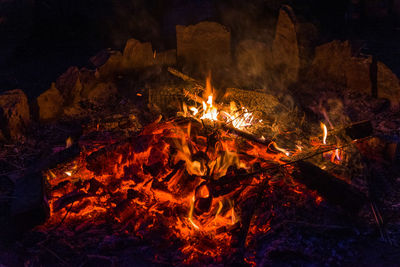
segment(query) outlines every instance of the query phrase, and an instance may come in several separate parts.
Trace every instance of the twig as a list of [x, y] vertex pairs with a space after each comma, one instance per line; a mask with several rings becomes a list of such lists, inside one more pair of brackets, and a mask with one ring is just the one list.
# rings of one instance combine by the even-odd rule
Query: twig
[[384, 222], [379, 210], [376, 204], [371, 200], [370, 204], [372, 212], [374, 216], [375, 221], [378, 227], [382, 240], [384, 240], [390, 244], [391, 245], [393, 245], [393, 243], [391, 239], [388, 235], [386, 231], [384, 226]]

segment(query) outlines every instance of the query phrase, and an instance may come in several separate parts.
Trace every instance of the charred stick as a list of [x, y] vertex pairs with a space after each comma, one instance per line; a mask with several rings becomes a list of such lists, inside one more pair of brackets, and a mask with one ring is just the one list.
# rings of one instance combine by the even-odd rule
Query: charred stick
[[256, 136], [248, 132], [243, 131], [232, 126], [228, 125], [224, 123], [219, 123], [220, 127], [225, 130], [243, 138], [260, 144], [268, 146], [272, 141], [267, 139], [264, 140], [259, 138]]

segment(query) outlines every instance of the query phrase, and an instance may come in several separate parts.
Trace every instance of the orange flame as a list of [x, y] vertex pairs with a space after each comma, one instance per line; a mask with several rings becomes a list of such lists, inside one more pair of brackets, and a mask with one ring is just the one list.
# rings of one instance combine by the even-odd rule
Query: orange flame
[[326, 144], [326, 140], [327, 138], [328, 132], [327, 128], [325, 124], [321, 122], [320, 124], [321, 128], [323, 131], [323, 144]]

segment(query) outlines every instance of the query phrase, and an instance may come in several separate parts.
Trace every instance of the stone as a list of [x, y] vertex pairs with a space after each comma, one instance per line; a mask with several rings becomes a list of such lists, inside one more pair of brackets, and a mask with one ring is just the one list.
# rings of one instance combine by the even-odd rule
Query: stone
[[16, 140], [24, 136], [26, 129], [30, 122], [30, 111], [28, 103], [28, 99], [24, 92], [18, 88], [14, 90], [6, 91], [0, 95], [0, 131], [2, 136], [7, 139]]
[[275, 35], [272, 46], [272, 56], [274, 65], [276, 69], [279, 69], [280, 77], [280, 84], [277, 85], [278, 88], [285, 89], [298, 80], [300, 65], [300, 59], [296, 28], [296, 18], [291, 7], [285, 5], [280, 10]]
[[123, 52], [124, 66], [127, 69], [138, 69], [154, 65], [155, 63], [155, 58], [151, 43], [147, 42], [143, 43], [137, 40], [132, 38], [127, 41]]
[[204, 21], [194, 25], [186, 26], [176, 25], [177, 51], [178, 66], [182, 67], [183, 71], [190, 74], [200, 74], [204, 76], [210, 71], [214, 73], [231, 65], [231, 32], [224, 26], [215, 22]]
[[52, 83], [51, 88], [46, 91], [36, 98], [36, 103], [37, 101], [39, 120], [42, 121], [48, 121], [56, 118], [62, 114], [64, 100], [61, 94], [57, 88], [55, 87], [55, 83]]
[[341, 42], [341, 41], [336, 40], [316, 47], [315, 52], [315, 56], [313, 61], [312, 66], [314, 73], [320, 80], [324, 80], [324, 79], [336, 81], [337, 83], [346, 84], [345, 68], [351, 58], [351, 47], [348, 41]]
[[377, 63], [377, 92], [379, 98], [385, 98], [390, 100], [391, 107], [395, 109], [400, 107], [400, 82], [398, 77], [392, 71], [392, 70], [383, 63], [379, 61]]
[[122, 71], [123, 65], [123, 57], [121, 52], [119, 51], [111, 51], [110, 55], [104, 65], [100, 66], [98, 70], [100, 76], [106, 76], [106, 77]]
[[[101, 53], [97, 56], [93, 57], [93, 64], [97, 64], [98, 70], [100, 76], [106, 77], [127, 72], [134, 70], [139, 70], [148, 67], [153, 66], [157, 64], [156, 55], [153, 51], [151, 43], [147, 42], [143, 43], [135, 39], [131, 38], [126, 43], [123, 53], [119, 51], [108, 51]], [[174, 52], [168, 52], [171, 54], [163, 54], [160, 56], [160, 60], [173, 60], [173, 56], [170, 55]]]
[[108, 60], [112, 52], [108, 49], [105, 49], [101, 51], [94, 56], [89, 59], [89, 61], [94, 67], [98, 68], [105, 64]]
[[89, 100], [89, 102], [97, 104], [103, 104], [117, 95], [118, 91], [116, 85], [110, 82], [101, 82], [96, 84], [90, 88], [84, 91], [82, 95], [83, 99], [85, 99]]
[[364, 58], [356, 57], [350, 58], [345, 67], [345, 71], [346, 85], [347, 89], [353, 91], [371, 95], [372, 91], [371, 74], [370, 70], [372, 61], [372, 57], [369, 57]]
[[177, 53], [176, 49], [172, 49], [164, 51], [163, 51], [159, 53], [155, 53], [155, 64], [163, 66], [172, 66], [177, 64], [177, 57], [176, 53]]
[[300, 75], [302, 75], [302, 71], [309, 68], [312, 62], [314, 55], [314, 51], [317, 43], [319, 39], [319, 33], [315, 25], [311, 23], [305, 22], [298, 22], [296, 25], [296, 29], [298, 45], [299, 49], [300, 67]]
[[70, 67], [67, 71], [60, 76], [56, 81], [56, 87], [60, 92], [65, 100], [65, 104], [68, 105], [78, 101], [77, 99], [79, 96], [82, 90], [82, 84], [80, 78], [80, 72], [78, 68], [76, 67]]

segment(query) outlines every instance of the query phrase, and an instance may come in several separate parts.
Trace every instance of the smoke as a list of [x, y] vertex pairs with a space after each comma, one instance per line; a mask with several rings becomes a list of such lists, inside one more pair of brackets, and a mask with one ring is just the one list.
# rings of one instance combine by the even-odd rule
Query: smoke
[[118, 1], [113, 1], [111, 13], [106, 24], [109, 41], [113, 47], [121, 49], [129, 38], [134, 38], [143, 41], [149, 41], [156, 46], [161, 42], [160, 37], [160, 24], [155, 16], [156, 14], [150, 12], [154, 1], [136, 0], [125, 1], [123, 0], [116, 0]]

